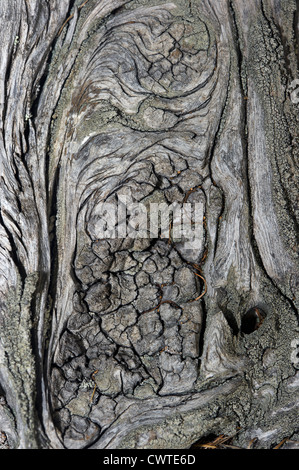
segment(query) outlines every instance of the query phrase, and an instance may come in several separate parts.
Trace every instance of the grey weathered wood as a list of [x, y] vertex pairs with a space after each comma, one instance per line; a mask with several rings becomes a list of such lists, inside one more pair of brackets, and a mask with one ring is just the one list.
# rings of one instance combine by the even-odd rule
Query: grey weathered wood
[[[298, 3], [294, 0], [172, 0], [99, 0], [77, 1], [16, 0], [0, 3], [1, 64], [0, 69], [0, 393], [0, 428], [12, 448], [186, 448], [210, 433], [236, 434], [234, 444], [245, 448], [254, 437], [258, 447], [271, 447], [285, 438], [298, 441], [298, 290], [298, 105], [291, 94], [298, 72]], [[101, 201], [112, 202], [131, 191], [138, 202], [203, 202], [205, 215], [201, 249], [188, 253], [178, 241], [165, 239], [138, 241], [130, 239], [97, 240], [95, 225]], [[246, 331], [246, 318], [261, 311], [256, 327]]]

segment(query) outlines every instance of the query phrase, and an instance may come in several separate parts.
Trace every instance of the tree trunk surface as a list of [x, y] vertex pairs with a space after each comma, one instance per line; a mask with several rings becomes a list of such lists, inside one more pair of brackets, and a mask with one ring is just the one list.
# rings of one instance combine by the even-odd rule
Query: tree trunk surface
[[[0, 2], [0, 178], [0, 446], [12, 448], [186, 449], [206, 436], [223, 434], [232, 437], [236, 447], [272, 448], [288, 437], [287, 448], [298, 440], [299, 370], [298, 285], [298, 182], [299, 116], [298, 81], [299, 2], [294, 0], [63, 0], [13, 0]], [[203, 207], [202, 225], [194, 229], [200, 236], [200, 244], [193, 250], [171, 235], [171, 223], [168, 236], [133, 238], [119, 231], [116, 238], [98, 236], [103, 203], [115, 204], [130, 194], [136, 204], [197, 204]]]

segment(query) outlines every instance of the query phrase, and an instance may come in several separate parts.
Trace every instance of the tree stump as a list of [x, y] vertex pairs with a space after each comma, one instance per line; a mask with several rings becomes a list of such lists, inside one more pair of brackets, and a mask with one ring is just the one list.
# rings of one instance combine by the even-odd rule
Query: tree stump
[[[272, 448], [285, 438], [298, 440], [299, 369], [298, 286], [298, 50], [299, 32], [298, 2], [278, 0], [92, 0], [80, 1], [15, 0], [0, 3], [1, 71], [0, 108], [1, 129], [0, 144], [0, 431], [6, 446], [13, 448], [94, 448], [99, 449], [134, 448], [187, 449], [206, 435], [234, 435], [234, 445], [246, 448], [254, 438], [258, 448]], [[137, 204], [201, 204], [203, 214], [198, 248], [188, 249], [173, 236], [171, 222], [168, 236], [134, 238], [123, 232], [116, 237], [98, 237], [102, 203], [113, 205], [129, 194]]]

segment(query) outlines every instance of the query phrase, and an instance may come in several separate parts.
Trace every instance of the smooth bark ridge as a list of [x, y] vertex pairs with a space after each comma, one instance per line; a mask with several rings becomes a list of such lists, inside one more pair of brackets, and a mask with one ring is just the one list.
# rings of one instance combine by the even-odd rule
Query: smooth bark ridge
[[[235, 434], [234, 443], [244, 448], [256, 437], [256, 447], [269, 448], [286, 438], [298, 441], [299, 367], [298, 286], [298, 105], [292, 97], [294, 79], [298, 79], [298, 3], [294, 0], [172, 0], [98, 0], [78, 1], [17, 0], [0, 3], [1, 72], [0, 129], [0, 430], [11, 448], [187, 448], [207, 434]], [[204, 205], [203, 235], [199, 250], [185, 251], [183, 244], [170, 237], [150, 239], [117, 238], [99, 239], [95, 229], [101, 203], [116, 204], [120, 197], [131, 194], [143, 204], [197, 202]]]

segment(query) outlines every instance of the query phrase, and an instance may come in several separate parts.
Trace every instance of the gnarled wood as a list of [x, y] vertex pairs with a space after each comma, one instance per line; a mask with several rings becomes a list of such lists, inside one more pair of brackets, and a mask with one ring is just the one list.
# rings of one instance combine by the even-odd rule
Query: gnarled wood
[[[183, 0], [163, 1], [119, 0], [57, 1], [17, 0], [0, 4], [1, 65], [0, 206], [0, 426], [12, 448], [188, 448], [201, 437], [212, 433], [235, 434], [235, 443], [244, 448], [256, 437], [258, 447], [271, 447], [287, 437], [296, 442], [298, 395], [298, 203], [297, 180], [298, 142], [298, 105], [292, 94], [294, 81], [298, 76], [298, 6], [295, 1], [269, 0]], [[122, 197], [129, 196], [148, 207], [153, 203], [199, 203], [205, 208], [199, 248], [191, 250], [173, 236], [154, 238], [135, 239], [128, 236], [98, 239], [97, 232], [103, 202], [116, 205]]]

